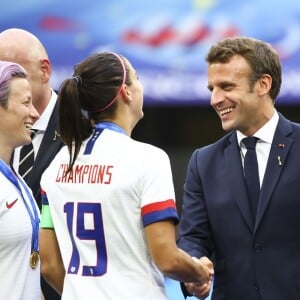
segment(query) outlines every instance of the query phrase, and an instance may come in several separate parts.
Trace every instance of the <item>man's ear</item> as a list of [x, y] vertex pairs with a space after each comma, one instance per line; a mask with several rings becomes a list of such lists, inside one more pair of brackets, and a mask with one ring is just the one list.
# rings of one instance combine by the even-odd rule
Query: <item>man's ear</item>
[[264, 74], [258, 81], [258, 93], [261, 95], [268, 94], [270, 91], [272, 84], [272, 77], [268, 74]]
[[50, 59], [41, 59], [40, 62], [40, 69], [42, 73], [42, 81], [45, 82], [49, 82], [51, 74], [51, 64], [49, 60]]

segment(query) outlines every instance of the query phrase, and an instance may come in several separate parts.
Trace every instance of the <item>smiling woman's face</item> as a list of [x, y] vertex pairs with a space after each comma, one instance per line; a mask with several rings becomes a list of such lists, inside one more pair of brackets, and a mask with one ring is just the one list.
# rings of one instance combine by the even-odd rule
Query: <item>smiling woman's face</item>
[[39, 117], [39, 115], [32, 103], [32, 99], [31, 88], [29, 82], [24, 78], [13, 78], [10, 83], [9, 90], [9, 94], [7, 102], [7, 107], [5, 108], [1, 106], [0, 109], [0, 143], [1, 147], [6, 147], [14, 149], [18, 146], [30, 143], [31, 141], [31, 128], [33, 124]]

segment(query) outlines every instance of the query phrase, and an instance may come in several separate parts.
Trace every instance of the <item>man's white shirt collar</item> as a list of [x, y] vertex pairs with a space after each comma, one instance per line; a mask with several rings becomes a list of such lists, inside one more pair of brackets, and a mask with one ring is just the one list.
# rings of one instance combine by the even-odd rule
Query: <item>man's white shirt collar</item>
[[[271, 145], [272, 143], [276, 128], [279, 120], [279, 116], [276, 110], [274, 110], [274, 113], [271, 119], [252, 136], [254, 136], [258, 138], [260, 140]], [[238, 146], [239, 145], [241, 145], [241, 140], [246, 137], [244, 134], [239, 131], [237, 131]]]

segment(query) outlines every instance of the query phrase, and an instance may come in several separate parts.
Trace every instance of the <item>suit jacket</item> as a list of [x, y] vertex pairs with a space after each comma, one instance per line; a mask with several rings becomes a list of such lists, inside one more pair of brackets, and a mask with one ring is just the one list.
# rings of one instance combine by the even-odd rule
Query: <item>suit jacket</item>
[[300, 125], [289, 121], [279, 114], [279, 122], [275, 132], [260, 193], [258, 209], [255, 222], [251, 216], [242, 167], [240, 151], [237, 141], [236, 132], [231, 132], [215, 143], [197, 150], [193, 154], [189, 163], [185, 184], [182, 214], [180, 224], [178, 245], [195, 257], [210, 256], [214, 253], [215, 261], [215, 273], [212, 300], [269, 300], [300, 299]]
[[37, 154], [35, 160], [32, 170], [28, 176], [27, 183], [32, 190], [34, 196], [40, 208], [41, 208], [40, 180], [43, 172], [48, 166], [62, 146], [64, 145], [58, 134], [59, 130], [58, 111], [58, 102], [57, 100], [52, 113], [50, 117], [49, 122]]

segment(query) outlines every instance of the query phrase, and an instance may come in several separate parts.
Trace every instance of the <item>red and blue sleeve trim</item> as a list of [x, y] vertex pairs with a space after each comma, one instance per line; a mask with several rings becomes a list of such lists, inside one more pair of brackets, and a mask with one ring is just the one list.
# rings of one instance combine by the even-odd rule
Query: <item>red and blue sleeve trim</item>
[[176, 207], [176, 203], [173, 199], [169, 199], [169, 200], [153, 203], [142, 207], [142, 215], [143, 225], [146, 226], [152, 223], [163, 221], [169, 219], [173, 219], [176, 224], [178, 223], [179, 219]]
[[42, 205], [49, 205], [49, 204], [46, 192], [42, 189], [41, 190], [41, 195], [42, 201]]

